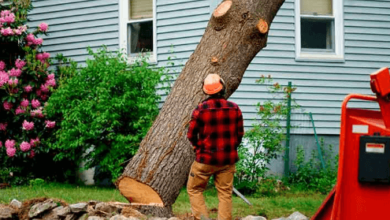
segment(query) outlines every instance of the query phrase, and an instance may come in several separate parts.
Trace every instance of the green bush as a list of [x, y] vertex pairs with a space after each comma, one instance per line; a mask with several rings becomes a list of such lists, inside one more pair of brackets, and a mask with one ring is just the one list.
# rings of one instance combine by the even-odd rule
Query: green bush
[[328, 149], [324, 147], [324, 139], [320, 139], [320, 146], [323, 153], [323, 158], [325, 162], [325, 166], [326, 167], [322, 168], [321, 163], [318, 156], [318, 152], [315, 150], [312, 151], [310, 159], [307, 161], [305, 161], [305, 152], [302, 146], [298, 146], [297, 151], [297, 157], [294, 163], [297, 168], [296, 172], [291, 173], [288, 179], [290, 183], [297, 186], [302, 189], [307, 189], [317, 191], [323, 194], [327, 194], [334, 186], [336, 182], [337, 178], [338, 162], [338, 155], [334, 155], [333, 149], [333, 145], [328, 145]]
[[135, 154], [142, 139], [145, 135], [159, 111], [158, 106], [161, 96], [157, 94], [157, 87], [164, 82], [166, 72], [164, 68], [151, 68], [146, 57], [139, 57], [132, 65], [128, 64], [127, 56], [120, 52], [109, 52], [105, 47], [95, 52], [88, 48], [88, 52], [94, 58], [87, 60], [86, 66], [78, 70], [72, 65], [58, 67], [61, 75], [59, 87], [51, 97], [46, 108], [48, 115], [52, 117], [61, 117], [62, 121], [58, 125], [59, 129], [55, 133], [55, 137], [50, 145], [51, 148], [61, 150], [53, 159], [58, 160], [69, 159], [78, 163], [84, 160], [86, 169], [98, 166], [99, 172], [114, 181], [122, 172], [125, 160], [129, 159]]
[[[272, 84], [272, 78], [262, 76], [259, 80], [255, 81], [259, 84], [267, 86], [268, 90], [274, 97], [257, 105], [257, 117], [254, 124], [252, 126], [253, 128], [245, 133], [243, 144], [239, 149], [239, 154], [240, 160], [237, 164], [236, 187], [248, 193], [254, 193], [259, 185], [259, 179], [265, 178], [271, 161], [279, 156], [284, 149], [283, 143], [284, 144], [286, 128], [282, 122], [286, 120], [288, 112], [288, 97], [297, 89], [286, 86], [282, 86], [277, 83]], [[292, 109], [298, 108], [293, 99], [292, 101]]]

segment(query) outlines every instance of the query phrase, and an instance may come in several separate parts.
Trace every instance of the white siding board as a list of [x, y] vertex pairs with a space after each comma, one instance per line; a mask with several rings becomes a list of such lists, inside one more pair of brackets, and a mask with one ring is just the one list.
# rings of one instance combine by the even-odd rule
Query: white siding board
[[190, 2], [186, 2], [178, 4], [174, 4], [164, 5], [159, 6], [159, 10], [158, 8], [159, 13], [166, 12], [170, 12], [175, 11], [192, 9], [199, 8], [203, 8], [207, 7], [207, 9], [210, 5], [209, 1], [201, 0], [200, 1]]
[[38, 1], [40, 0], [36, 0], [32, 2], [34, 3], [33, 4], [34, 8], [38, 8], [50, 6], [57, 5], [62, 5], [72, 3], [84, 2], [88, 2], [91, 0], [54, 0], [56, 1], [50, 0], [44, 0]]
[[165, 33], [169, 33], [176, 32], [179, 30], [181, 31], [196, 30], [200, 29], [204, 30], [207, 26], [208, 25], [204, 22], [195, 22], [195, 23], [177, 24], [179, 25], [171, 26], [157, 27], [157, 32], [161, 34]]
[[383, 1], [359, 1], [349, 0], [344, 2], [345, 6], [349, 6], [347, 8], [357, 7], [362, 8], [390, 8], [390, 1], [387, 0]]
[[39, 16], [40, 21], [41, 20], [45, 20], [55, 18], [70, 18], [78, 15], [83, 16], [89, 14], [94, 14], [95, 18], [99, 18], [100, 15], [109, 12], [117, 12], [118, 14], [118, 6], [116, 5], [111, 5], [109, 6], [95, 7], [91, 8], [79, 9], [75, 8], [75, 10], [69, 10], [61, 12], [57, 12], [51, 13], [49, 10], [47, 13], [39, 14], [35, 14], [37, 15], [32, 14], [31, 16]]
[[193, 15], [200, 15], [209, 14], [209, 8], [207, 7], [200, 7], [202, 8], [190, 9], [177, 11], [171, 12], [167, 12], [161, 13], [158, 11], [157, 17], [158, 21], [160, 19], [168, 19], [177, 18], [190, 17]]
[[81, 10], [85, 10], [87, 11], [94, 8], [99, 7], [117, 6], [117, 2], [113, 1], [109, 1], [105, 0], [106, 1], [95, 1], [79, 2], [70, 4], [54, 5], [53, 5], [49, 7], [35, 7], [35, 9], [29, 14], [32, 15], [39, 15], [43, 16], [48, 13], [69, 12], [73, 12], [76, 10], [74, 9]]
[[50, 19], [43, 19], [39, 16], [31, 16], [32, 22], [30, 23], [34, 24], [31, 26], [36, 26], [41, 22], [45, 22], [49, 24], [51, 26], [62, 25], [68, 25], [70, 29], [76, 23], [80, 23], [90, 21], [96, 21], [102, 19], [118, 19], [118, 14], [117, 10], [112, 12], [108, 12], [101, 14], [97, 17], [97, 15], [95, 14], [88, 14], [76, 16], [69, 17], [65, 19], [64, 19], [60, 16]]
[[157, 27], [168, 26], [174, 26], [182, 24], [187, 24], [191, 22], [208, 22], [210, 17], [208, 13], [207, 15], [206, 13], [204, 14], [191, 16], [191, 18], [189, 19], [158, 19], [157, 22]]

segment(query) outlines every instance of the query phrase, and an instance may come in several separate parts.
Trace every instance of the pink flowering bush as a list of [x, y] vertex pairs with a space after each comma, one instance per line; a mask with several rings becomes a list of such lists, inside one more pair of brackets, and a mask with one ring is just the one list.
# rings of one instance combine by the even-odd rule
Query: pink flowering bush
[[[14, 1], [11, 5], [6, 8], [0, 4], [0, 49], [6, 48], [0, 52], [0, 163], [0, 169], [14, 167], [14, 174], [18, 169], [19, 175], [28, 178], [30, 172], [39, 172], [38, 169], [32, 170], [38, 163], [49, 164], [53, 157], [53, 152], [43, 145], [42, 140], [52, 135], [53, 131], [56, 127], [56, 121], [46, 116], [45, 111], [45, 105], [53, 90], [57, 85], [55, 73], [48, 69], [51, 63], [50, 54], [42, 50], [41, 46], [44, 41], [40, 36], [47, 33], [49, 29], [49, 25], [45, 23], [41, 23], [36, 29], [30, 32], [27, 25], [27, 13], [31, 9], [31, 5], [23, 5], [22, 1]], [[0, 174], [0, 183], [5, 180]]]

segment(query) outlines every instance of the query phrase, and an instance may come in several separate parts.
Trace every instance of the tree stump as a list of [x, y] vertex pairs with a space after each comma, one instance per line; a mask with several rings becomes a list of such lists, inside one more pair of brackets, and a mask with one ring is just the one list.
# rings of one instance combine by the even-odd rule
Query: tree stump
[[[268, 28], [284, 0], [228, 0], [221, 3], [215, 10], [209, 22], [201, 41], [191, 56], [177, 79], [156, 120], [143, 140], [137, 153], [129, 163], [116, 184], [122, 194], [130, 203], [139, 203], [145, 205], [156, 206], [156, 212], [161, 213], [161, 206], [165, 207], [168, 213], [180, 192], [180, 190], [186, 182], [190, 167], [195, 157], [192, 147], [187, 139], [186, 135], [192, 112], [199, 103], [206, 98], [202, 90], [202, 82], [207, 75], [213, 73], [219, 74], [224, 80], [227, 86], [226, 99], [238, 88], [245, 71], [252, 60], [260, 50], [266, 46]], [[267, 24], [267, 33], [261, 33], [257, 25], [261, 19]], [[153, 208], [148, 211], [153, 215]]]

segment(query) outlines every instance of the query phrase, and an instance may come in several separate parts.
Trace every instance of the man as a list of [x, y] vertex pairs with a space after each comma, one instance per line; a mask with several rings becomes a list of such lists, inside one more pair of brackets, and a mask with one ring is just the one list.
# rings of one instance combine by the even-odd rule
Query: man
[[192, 165], [187, 186], [187, 190], [189, 195], [193, 214], [196, 219], [209, 218], [203, 196], [203, 192], [206, 187], [210, 177], [214, 174], [215, 184], [218, 193], [219, 204], [218, 211], [218, 220], [232, 220], [232, 201], [233, 179], [235, 171], [235, 163], [239, 160], [238, 155], [237, 148], [241, 142], [244, 134], [242, 112], [236, 104], [225, 99], [224, 95], [226, 88], [223, 80], [218, 74], [209, 74], [204, 81], [203, 86], [203, 92], [211, 96], [199, 105], [193, 112], [187, 136], [196, 151], [196, 160]]

